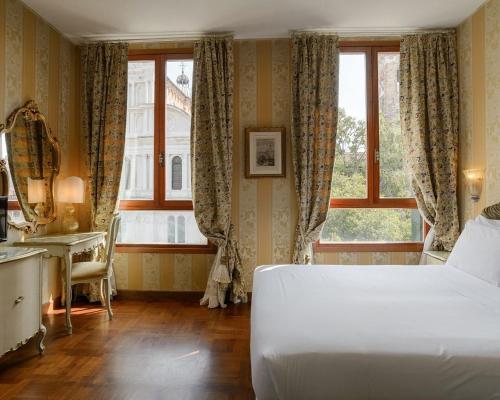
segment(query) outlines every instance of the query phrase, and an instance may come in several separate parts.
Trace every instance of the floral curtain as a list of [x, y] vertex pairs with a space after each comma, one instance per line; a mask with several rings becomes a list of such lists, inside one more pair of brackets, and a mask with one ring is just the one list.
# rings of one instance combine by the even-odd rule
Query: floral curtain
[[90, 193], [91, 221], [93, 230], [105, 231], [108, 227], [117, 203], [122, 166], [125, 141], [125, 129], [127, 102], [128, 43], [98, 43], [81, 47], [82, 92], [82, 128]]
[[295, 175], [295, 185], [298, 198], [299, 217], [296, 229], [296, 239], [293, 257], [293, 264], [306, 264], [312, 262], [312, 243], [318, 239], [328, 212], [334, 159], [338, 108], [338, 67], [339, 61], [338, 38], [334, 35], [325, 35], [310, 33], [293, 34], [292, 42], [292, 156]]
[[218, 251], [210, 272], [205, 293], [199, 304], [212, 308], [226, 306], [226, 295], [234, 302], [246, 301], [245, 285], [242, 274], [242, 266], [237, 243], [234, 237], [234, 228], [231, 222], [231, 208], [233, 125], [233, 39], [229, 37], [207, 37], [196, 42], [194, 48], [194, 75], [192, 105], [191, 150], [193, 203], [195, 216], [200, 231], [212, 242], [218, 246]]
[[[98, 43], [81, 46], [81, 74], [82, 82], [81, 93], [82, 97], [81, 102], [83, 148], [86, 156], [86, 169], [88, 175], [92, 231], [106, 231], [109, 225], [117, 205], [125, 142], [125, 130], [127, 106], [128, 43]], [[94, 301], [99, 298], [96, 285], [90, 285], [89, 301]]]
[[434, 229], [432, 248], [439, 250], [451, 250], [459, 234], [457, 195], [458, 129], [458, 107], [459, 101], [456, 39], [454, 31], [447, 33], [430, 33], [406, 35], [401, 39], [400, 76], [400, 97], [401, 123], [408, 167], [419, 210], [424, 218]]

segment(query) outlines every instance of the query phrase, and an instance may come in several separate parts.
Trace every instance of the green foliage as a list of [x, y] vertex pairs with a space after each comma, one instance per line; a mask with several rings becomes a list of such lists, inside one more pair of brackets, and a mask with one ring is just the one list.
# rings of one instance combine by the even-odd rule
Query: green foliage
[[[417, 211], [404, 209], [331, 209], [322, 232], [322, 240], [326, 242], [353, 241], [407, 241], [420, 239], [421, 221]], [[345, 110], [339, 109], [335, 162], [332, 183], [332, 196], [336, 198], [367, 198], [367, 163], [366, 122], [345, 114]], [[400, 127], [398, 119], [388, 120], [381, 115], [379, 122], [380, 160], [380, 193], [382, 197], [411, 197], [412, 194], [404, 168], [404, 152]]]

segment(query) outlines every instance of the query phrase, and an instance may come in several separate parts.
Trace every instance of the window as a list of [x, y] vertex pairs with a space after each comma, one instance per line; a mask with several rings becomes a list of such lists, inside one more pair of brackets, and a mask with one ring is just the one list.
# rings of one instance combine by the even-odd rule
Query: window
[[317, 246], [318, 250], [371, 251], [375, 250], [404, 251], [421, 250], [424, 233], [424, 224], [417, 209], [405, 168], [399, 109], [399, 44], [363, 44], [347, 43], [341, 47], [339, 71], [339, 110], [335, 160], [333, 173], [330, 209]]
[[172, 190], [182, 190], [182, 159], [178, 156], [173, 157], [171, 164], [173, 166], [171, 167], [172, 171]]
[[178, 49], [179, 53], [173, 53], [142, 55], [130, 55], [128, 67], [128, 98], [125, 152], [120, 189], [120, 207], [122, 222], [118, 238], [119, 248], [128, 247], [130, 251], [149, 251], [154, 248], [160, 251], [171, 249], [178, 251], [213, 251], [206, 238], [199, 231], [194, 217], [190, 184], [190, 164], [191, 90], [193, 63], [191, 54]]
[[21, 211], [13, 183], [11, 175], [9, 168], [8, 158], [8, 154], [6, 142], [6, 136], [7, 135], [3, 134], [0, 140], [0, 159], [5, 160], [5, 164], [7, 168], [8, 180], [9, 189], [8, 196], [8, 214], [16, 221], [24, 222], [24, 217]]

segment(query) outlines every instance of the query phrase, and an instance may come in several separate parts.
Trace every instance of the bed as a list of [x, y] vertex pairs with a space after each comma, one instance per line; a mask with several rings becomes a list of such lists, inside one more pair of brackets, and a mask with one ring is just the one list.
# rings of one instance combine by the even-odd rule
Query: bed
[[311, 266], [281, 265], [259, 267], [254, 274], [251, 323], [251, 350], [252, 382], [258, 400], [283, 399], [406, 399], [500, 399], [500, 288], [451, 266]]

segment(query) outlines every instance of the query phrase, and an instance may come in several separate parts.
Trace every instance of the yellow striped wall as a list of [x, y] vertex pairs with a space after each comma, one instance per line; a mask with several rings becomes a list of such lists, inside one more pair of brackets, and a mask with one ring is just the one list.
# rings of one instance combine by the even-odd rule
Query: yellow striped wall
[[[288, 39], [269, 40], [242, 40], [235, 43], [234, 143], [233, 194], [233, 221], [236, 227], [245, 274], [245, 278], [251, 288], [253, 270], [260, 264], [290, 263], [297, 212], [296, 198], [291, 168], [290, 117], [290, 44]], [[115, 262], [118, 289], [139, 290], [191, 291], [204, 290], [213, 255], [117, 253]], [[244, 128], [252, 126], [285, 126], [287, 133], [286, 178], [272, 178], [244, 179]], [[329, 264], [415, 264], [419, 262], [420, 253], [402, 253], [375, 252], [371, 253], [318, 253], [315, 262]], [[189, 47], [191, 43], [135, 44], [131, 48]]]
[[[290, 141], [287, 139], [287, 178], [263, 178], [255, 180], [244, 179], [243, 162], [244, 147], [243, 132], [245, 127], [266, 125], [285, 126], [289, 136], [290, 104], [290, 53], [288, 39], [236, 41], [235, 49], [234, 157], [233, 188], [233, 219], [236, 226], [247, 280], [251, 285], [252, 272], [257, 265], [268, 263], [286, 263], [290, 262], [297, 211], [291, 168]], [[78, 133], [78, 50], [47, 23], [16, 0], [0, 0], [0, 120], [4, 120], [10, 111], [29, 98], [34, 98], [47, 115], [51, 128], [60, 141], [62, 149], [62, 175], [83, 175], [80, 139]], [[460, 216], [462, 222], [479, 212], [483, 206], [500, 201], [500, 88], [500, 46], [500, 0], [491, 0], [458, 27], [460, 88], [460, 169], [482, 167], [487, 170], [482, 199], [476, 206], [468, 198], [468, 193], [460, 173]], [[118, 289], [141, 290], [196, 291], [204, 289], [213, 255], [118, 253], [116, 263]], [[316, 262], [330, 264], [412, 264], [418, 261], [419, 253], [343, 253], [317, 253]], [[47, 275], [46, 295], [58, 290], [57, 264], [51, 262]], [[189, 47], [191, 43], [133, 44], [137, 48]], [[87, 212], [82, 212], [81, 223], [83, 228], [88, 226]], [[48, 227], [50, 231], [57, 231], [61, 225], [57, 222]]]
[[[69, 160], [79, 159], [78, 113], [76, 107], [78, 84], [76, 69], [78, 61], [76, 47], [38, 16], [17, 0], [0, 0], [0, 121], [4, 122], [10, 113], [30, 99], [37, 101], [42, 112], [47, 115], [49, 125], [53, 133], [60, 143], [62, 156], [61, 163], [61, 176], [67, 176], [79, 173], [78, 164]], [[52, 259], [44, 270], [44, 302], [52, 296], [58, 296], [60, 284], [58, 260]], [[57, 231], [61, 228], [59, 220], [47, 227], [48, 232]], [[17, 235], [16, 231], [9, 230], [9, 240], [15, 240]]]
[[[460, 152], [459, 156], [460, 180], [459, 196], [460, 210], [460, 216], [462, 224], [479, 213], [484, 206], [500, 202], [500, 49], [500, 0], [490, 0], [459, 26], [458, 32], [460, 94]], [[470, 168], [485, 168], [485, 178], [481, 200], [476, 204], [471, 202], [461, 170]]]

